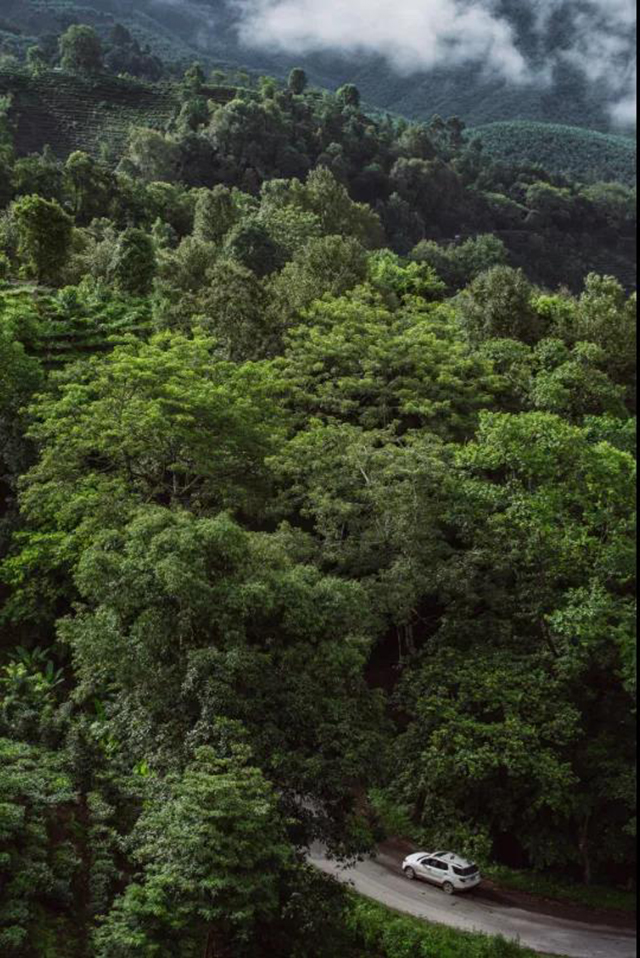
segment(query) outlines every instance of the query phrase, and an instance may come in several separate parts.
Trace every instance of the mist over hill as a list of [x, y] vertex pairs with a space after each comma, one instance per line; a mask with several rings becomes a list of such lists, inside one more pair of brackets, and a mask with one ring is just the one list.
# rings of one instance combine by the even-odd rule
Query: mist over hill
[[631, 0], [545, 0], [541, 3], [479, 0], [470, 7], [456, 0], [434, 3], [415, 0], [355, 0], [346, 7], [335, 0], [159, 0], [138, 0], [134, 7], [124, 0], [1, 0], [1, 17], [30, 36], [58, 30], [76, 21], [91, 22], [105, 32], [116, 22], [122, 22], [164, 58], [184, 60], [197, 56], [207, 63], [283, 75], [294, 65], [302, 65], [316, 84], [331, 88], [348, 81], [356, 83], [371, 106], [417, 118], [456, 114], [472, 125], [514, 119], [562, 123], [602, 130], [629, 130], [635, 118], [635, 11]]

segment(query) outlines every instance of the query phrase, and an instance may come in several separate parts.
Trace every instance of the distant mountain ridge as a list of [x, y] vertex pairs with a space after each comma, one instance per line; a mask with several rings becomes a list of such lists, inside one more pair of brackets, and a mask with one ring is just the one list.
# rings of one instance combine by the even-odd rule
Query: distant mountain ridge
[[[226, 0], [183, 0], [178, 4], [149, 0], [100, 0], [2, 0], [2, 18], [32, 36], [58, 30], [74, 22], [89, 22], [105, 33], [116, 21], [124, 24], [139, 38], [165, 59], [186, 60], [198, 57], [209, 66], [217, 62], [231, 68], [244, 67], [252, 71], [284, 76], [294, 64], [304, 67], [314, 83], [331, 89], [345, 82], [357, 83], [367, 103], [378, 109], [391, 111], [417, 119], [426, 119], [437, 113], [445, 116], [458, 115], [470, 125], [477, 126], [499, 121], [526, 120], [578, 126], [607, 132], [611, 127], [609, 96], [602, 84], [588, 82], [580, 70], [566, 62], [556, 70], [553, 85], [536, 84], [511, 85], [501, 78], [483, 76], [482, 65], [465, 64], [401, 77], [380, 56], [362, 55], [358, 58], [324, 54], [302, 56], [241, 46], [236, 31], [236, 15]], [[531, 11], [518, 0], [502, 0], [502, 12], [512, 19], [522, 47], [533, 62], [546, 56], [531, 26]], [[571, 0], [556, 13], [550, 42], [561, 50], [569, 41]]]

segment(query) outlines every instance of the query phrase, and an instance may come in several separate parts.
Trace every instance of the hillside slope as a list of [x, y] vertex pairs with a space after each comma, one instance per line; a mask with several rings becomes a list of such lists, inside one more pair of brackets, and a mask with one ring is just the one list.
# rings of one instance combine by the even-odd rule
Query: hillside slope
[[[89, 78], [55, 71], [36, 77], [27, 74], [0, 70], [0, 96], [10, 95], [12, 100], [10, 115], [17, 154], [22, 155], [40, 151], [48, 145], [58, 157], [64, 158], [76, 149], [98, 156], [103, 145], [111, 156], [120, 156], [124, 150], [131, 126], [141, 126], [163, 129], [173, 116], [179, 104], [179, 89], [174, 83], [151, 84], [105, 75]], [[226, 103], [234, 93], [221, 88], [208, 91], [209, 98]]]
[[[210, 65], [221, 64], [231, 68], [246, 67], [253, 71], [284, 76], [293, 65], [302, 65], [316, 84], [332, 88], [348, 81], [357, 83], [369, 105], [420, 119], [439, 114], [461, 116], [468, 124], [477, 125], [501, 120], [520, 119], [578, 125], [606, 131], [610, 126], [607, 98], [601, 84], [590, 84], [568, 62], [556, 72], [553, 85], [533, 84], [513, 87], [503, 80], [486, 77], [481, 66], [455, 66], [404, 76], [394, 72], [383, 59], [371, 55], [343, 56], [289, 54], [241, 46], [235, 28], [235, 8], [224, 0], [205, 0], [172, 4], [141, 0], [134, 5], [118, 0], [4, 0], [3, 17], [23, 31], [23, 38], [54, 32], [76, 21], [90, 22], [106, 34], [116, 21], [125, 24], [142, 43], [147, 43], [163, 59], [184, 60], [197, 56]], [[539, 54], [527, 33], [527, 17], [524, 8], [511, 4], [511, 14], [523, 45], [534, 58]], [[568, 24], [558, 21], [550, 41], [560, 48], [567, 43]]]
[[600, 181], [616, 181], [631, 185], [635, 183], [637, 168], [637, 150], [635, 141], [631, 138], [563, 125], [522, 121], [492, 123], [474, 128], [471, 133], [480, 137], [487, 152], [495, 159], [513, 163], [530, 162], [532, 158], [550, 172], [567, 174], [571, 177], [585, 182]]

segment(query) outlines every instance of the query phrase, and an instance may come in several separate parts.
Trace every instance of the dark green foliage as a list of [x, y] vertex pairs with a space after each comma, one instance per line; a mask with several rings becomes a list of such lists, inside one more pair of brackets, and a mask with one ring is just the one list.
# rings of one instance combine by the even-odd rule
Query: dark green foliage
[[511, 164], [528, 163], [533, 157], [544, 168], [555, 174], [565, 174], [582, 182], [604, 181], [620, 182], [632, 187], [635, 183], [637, 160], [636, 145], [632, 137], [604, 133], [583, 129], [578, 126], [563, 126], [554, 124], [519, 121], [499, 122], [475, 128], [469, 132], [481, 140], [486, 152], [496, 160]]
[[254, 273], [259, 277], [263, 277], [274, 272], [278, 265], [278, 250], [266, 227], [256, 219], [249, 219], [236, 227], [230, 232], [226, 240], [225, 249], [229, 256]]
[[60, 274], [69, 257], [72, 237], [72, 221], [56, 201], [48, 201], [37, 195], [29, 195], [15, 202], [9, 211], [9, 215], [14, 225], [17, 243], [16, 251], [21, 273], [29, 278], [33, 278], [41, 282], [59, 283]]
[[156, 269], [156, 259], [153, 243], [145, 232], [135, 229], [128, 229], [121, 235], [115, 248], [110, 270], [117, 289], [121, 292], [131, 295], [142, 296], [149, 293], [151, 289]]
[[462, 289], [483, 273], [495, 266], [505, 264], [508, 258], [507, 250], [504, 244], [498, 237], [489, 234], [466, 240], [462, 243], [444, 247], [433, 241], [423, 241], [416, 246], [411, 255], [412, 259], [429, 265], [445, 282], [450, 290]]
[[235, 749], [230, 759], [219, 759], [211, 749], [200, 749], [182, 776], [171, 776], [155, 789], [151, 783], [151, 797], [130, 838], [132, 856], [142, 874], [114, 904], [95, 940], [95, 954], [101, 958], [117, 958], [124, 955], [185, 956], [232, 948], [234, 954], [256, 955], [259, 927], [277, 918], [280, 904], [279, 888], [282, 874], [294, 862], [278, 812], [274, 790], [251, 763], [246, 749]]
[[[635, 194], [621, 183], [578, 183], [537, 166], [494, 162], [457, 117], [421, 125], [365, 115], [355, 86], [335, 95], [307, 89], [305, 71], [294, 71], [288, 85], [242, 73], [235, 89], [195, 65], [189, 47], [173, 83], [156, 87], [106, 74], [54, 72], [56, 37], [24, 68], [7, 79], [15, 98], [0, 109], [0, 878], [3, 893], [0, 950], [18, 958], [152, 958], [428, 958], [524, 955], [516, 944], [417, 924], [355, 900], [304, 862], [309, 843], [319, 839], [340, 857], [367, 853], [385, 830], [495, 863], [545, 870], [545, 878], [616, 884], [633, 876], [635, 637], [634, 629], [635, 297], [631, 297]], [[154, 55], [142, 45], [136, 9], [117, 30], [106, 9], [98, 20], [108, 70], [147, 71]], [[56, 153], [29, 138], [52, 133]]]
[[73, 879], [81, 863], [72, 842], [53, 838], [73, 807], [75, 796], [61, 755], [7, 738], [0, 738], [0, 881], [3, 890], [0, 908], [0, 945], [3, 955], [20, 957], [46, 954], [63, 958], [72, 927], [55, 915], [62, 910], [70, 911], [73, 906]]
[[506, 267], [497, 266], [476, 278], [460, 296], [457, 308], [460, 324], [466, 335], [475, 343], [493, 339], [514, 339], [529, 343], [538, 341], [545, 333], [545, 322], [533, 306], [533, 289], [522, 272]]
[[360, 92], [354, 84], [346, 84], [337, 91], [337, 99], [346, 106], [354, 108], [359, 108], [361, 100]]
[[102, 69], [102, 47], [97, 33], [92, 28], [85, 25], [72, 25], [60, 39], [60, 49], [62, 67], [70, 72], [97, 73]]
[[304, 70], [298, 68], [294, 68], [289, 75], [288, 83], [290, 91], [296, 95], [300, 95], [304, 93], [308, 84], [308, 77]]

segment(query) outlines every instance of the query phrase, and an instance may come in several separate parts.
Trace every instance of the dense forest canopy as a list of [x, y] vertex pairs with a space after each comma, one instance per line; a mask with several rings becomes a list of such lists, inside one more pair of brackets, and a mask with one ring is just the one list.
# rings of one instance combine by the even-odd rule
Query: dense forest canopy
[[[320, 841], [339, 857], [363, 853], [396, 830], [427, 845], [456, 847], [484, 864], [501, 861], [590, 882], [629, 883], [635, 872], [634, 716], [635, 712], [634, 566], [635, 398], [634, 191], [619, 182], [579, 183], [535, 165], [497, 163], [455, 118], [421, 124], [368, 114], [353, 83], [331, 94], [310, 88], [305, 70], [232, 89], [195, 62], [172, 90], [177, 108], [165, 127], [134, 126], [123, 148], [17, 155], [12, 138], [22, 119], [15, 99], [0, 100], [0, 948], [7, 956], [310, 958], [395, 954], [380, 936], [367, 937], [348, 897], [304, 863], [309, 842]], [[24, 69], [57, 82], [100, 83], [111, 52], [132, 42], [124, 27], [105, 45], [91, 26], [72, 25], [55, 45], [59, 74], [39, 46]], [[520, 954], [518, 946], [486, 941], [445, 953], [488, 957]]]

